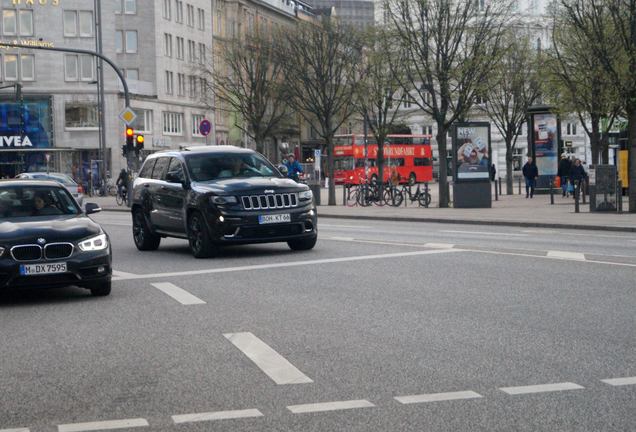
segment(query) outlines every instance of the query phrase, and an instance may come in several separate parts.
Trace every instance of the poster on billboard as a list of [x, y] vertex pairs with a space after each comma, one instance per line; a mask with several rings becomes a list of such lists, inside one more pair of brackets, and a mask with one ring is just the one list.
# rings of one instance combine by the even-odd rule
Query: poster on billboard
[[533, 114], [534, 136], [533, 134], [535, 154], [535, 160], [538, 170], [540, 176], [553, 176], [557, 175], [558, 167], [558, 128], [557, 115], [550, 113]]
[[455, 162], [456, 181], [489, 181], [489, 173], [491, 157], [489, 153], [490, 143], [490, 123], [461, 123], [456, 125], [453, 143], [453, 155]]

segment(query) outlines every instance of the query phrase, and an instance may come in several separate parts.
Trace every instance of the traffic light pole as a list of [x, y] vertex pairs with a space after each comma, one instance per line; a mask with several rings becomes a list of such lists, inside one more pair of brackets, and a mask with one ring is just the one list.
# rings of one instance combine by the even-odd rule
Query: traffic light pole
[[[130, 106], [130, 100], [129, 89], [125, 78], [122, 72], [112, 60], [102, 54], [95, 51], [71, 48], [61, 48], [50, 46], [35, 46], [17, 43], [7, 42], [0, 42], [0, 48], [13, 48], [33, 50], [38, 50], [90, 55], [106, 62], [114, 71], [122, 84], [126, 108]], [[134, 156], [130, 154], [126, 154], [128, 172], [130, 173], [133, 167]], [[131, 184], [130, 177], [129, 175], [127, 201], [129, 208], [131, 204]]]

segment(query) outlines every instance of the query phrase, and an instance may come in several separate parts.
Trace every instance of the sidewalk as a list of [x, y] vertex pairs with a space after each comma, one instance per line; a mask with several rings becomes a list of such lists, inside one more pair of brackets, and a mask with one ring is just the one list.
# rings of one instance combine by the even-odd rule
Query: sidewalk
[[[580, 229], [625, 232], [636, 232], [636, 214], [627, 213], [627, 204], [625, 196], [623, 205], [625, 212], [621, 214], [613, 213], [589, 213], [589, 204], [580, 204], [580, 213], [575, 213], [573, 199], [555, 195], [555, 204], [551, 206], [549, 195], [537, 195], [532, 199], [526, 199], [524, 195], [500, 196], [498, 201], [493, 201], [491, 209], [457, 209], [451, 208], [441, 209], [437, 207], [437, 184], [431, 186], [433, 202], [429, 208], [419, 207], [410, 203], [408, 207], [402, 206], [398, 208], [373, 206], [369, 207], [347, 207], [342, 205], [343, 197], [342, 188], [337, 188], [336, 199], [338, 206], [322, 205], [318, 207], [319, 217], [328, 218], [417, 222], [511, 226], [568, 229]], [[117, 206], [114, 197], [85, 197], [85, 202], [94, 202], [100, 205], [104, 211], [113, 211], [130, 212], [126, 206]], [[321, 203], [326, 205], [328, 194], [324, 187], [321, 191]]]

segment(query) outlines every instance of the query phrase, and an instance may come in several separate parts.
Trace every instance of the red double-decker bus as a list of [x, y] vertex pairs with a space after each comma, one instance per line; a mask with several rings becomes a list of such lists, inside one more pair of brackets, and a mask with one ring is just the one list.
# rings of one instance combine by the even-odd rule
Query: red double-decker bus
[[[400, 182], [414, 184], [418, 182], [427, 182], [432, 181], [433, 173], [432, 152], [430, 143], [431, 135], [389, 135], [384, 146], [384, 181], [387, 182], [395, 171], [399, 176]], [[367, 154], [365, 155], [364, 135], [340, 135], [335, 137], [334, 154], [335, 167], [334, 176], [336, 184], [359, 184], [368, 181], [375, 182], [378, 178], [377, 155], [378, 147], [373, 139], [369, 138], [366, 147]]]

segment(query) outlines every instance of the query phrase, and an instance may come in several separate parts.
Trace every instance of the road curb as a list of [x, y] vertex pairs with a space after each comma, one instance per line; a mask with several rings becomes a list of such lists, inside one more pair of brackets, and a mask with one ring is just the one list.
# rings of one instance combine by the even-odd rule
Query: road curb
[[587, 225], [532, 222], [512, 221], [486, 220], [456, 219], [432, 218], [401, 217], [397, 216], [390, 217], [382, 216], [352, 215], [344, 215], [324, 214], [318, 213], [320, 218], [342, 219], [355, 220], [371, 220], [395, 222], [410, 222], [452, 224], [482, 225], [485, 226], [503, 226], [533, 228], [544, 228], [559, 229], [582, 230], [632, 233], [636, 232], [636, 227]]

